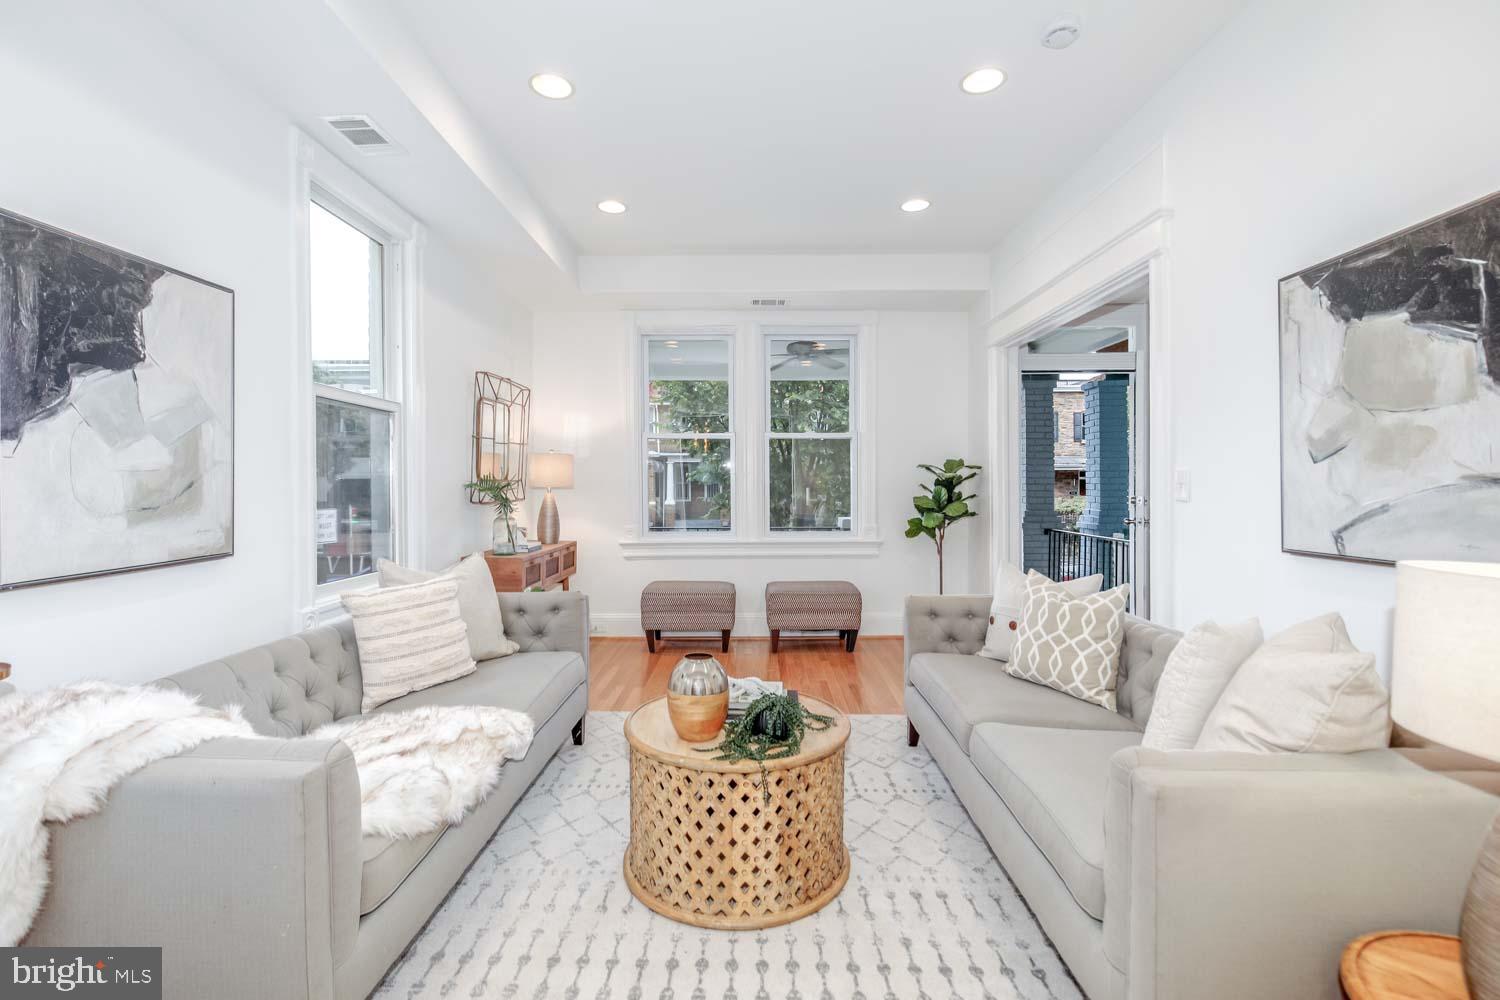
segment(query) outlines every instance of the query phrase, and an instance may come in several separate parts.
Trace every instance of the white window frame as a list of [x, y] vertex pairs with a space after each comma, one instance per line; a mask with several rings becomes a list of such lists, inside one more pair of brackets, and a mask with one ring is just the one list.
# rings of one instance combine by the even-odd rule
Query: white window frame
[[[392, 558], [407, 565], [425, 566], [423, 462], [420, 324], [421, 261], [426, 231], [414, 218], [304, 133], [294, 130], [294, 259], [297, 263], [298, 309], [294, 363], [293, 452], [298, 472], [293, 498], [294, 627], [307, 628], [340, 614], [340, 593], [369, 588], [375, 581], [371, 574], [323, 584], [317, 584], [316, 505], [316, 404], [320, 398], [392, 414], [391, 509]], [[367, 394], [316, 383], [313, 377], [311, 314], [310, 205], [314, 202], [381, 243], [383, 335], [381, 395]]]
[[[635, 445], [623, 459], [629, 462], [625, 481], [634, 484], [634, 509], [617, 544], [626, 559], [787, 557], [792, 558], [865, 557], [878, 556], [882, 541], [879, 533], [875, 433], [876, 314], [868, 312], [776, 312], [774, 320], [761, 313], [684, 311], [628, 313], [623, 316], [621, 361], [633, 386], [624, 417]], [[732, 530], [728, 532], [647, 532], [646, 527], [645, 443], [647, 426], [645, 337], [705, 335], [732, 336], [731, 389], [734, 476]], [[783, 334], [789, 328], [853, 340], [850, 357], [860, 359], [851, 384], [851, 429], [858, 451], [855, 468], [854, 529], [850, 531], [769, 531], [768, 447], [767, 443], [769, 394], [765, 347], [770, 336]], [[745, 441], [758, 442], [755, 448], [742, 447]]]
[[[861, 365], [859, 328], [844, 329], [827, 325], [810, 326], [765, 324], [760, 327], [761, 360], [760, 365], [765, 419], [761, 428], [765, 474], [761, 508], [764, 532], [767, 537], [792, 541], [798, 539], [838, 540], [855, 536], [860, 522], [861, 495], [858, 415], [860, 411], [862, 392], [859, 376]], [[847, 340], [850, 346], [847, 362], [850, 399], [847, 431], [842, 433], [778, 432], [771, 431], [771, 340], [788, 337], [816, 340]], [[774, 529], [771, 524], [771, 492], [770, 449], [772, 440], [848, 440], [850, 444], [850, 515], [854, 524], [848, 532], [832, 529]]]
[[[638, 419], [641, 431], [637, 443], [639, 458], [639, 529], [643, 538], [664, 539], [682, 536], [721, 538], [735, 538], [743, 512], [740, 503], [738, 459], [740, 449], [737, 433], [737, 397], [736, 331], [732, 328], [643, 330], [638, 337], [637, 350], [639, 357], [637, 396], [639, 403]], [[730, 449], [731, 489], [731, 522], [728, 531], [652, 531], [649, 522], [649, 505], [646, 500], [648, 484], [646, 473], [649, 450], [648, 440], [728, 440]], [[652, 341], [664, 339], [683, 341], [720, 341], [726, 345], [729, 431], [722, 433], [660, 433], [652, 431], [648, 385], [650, 379], [649, 346]]]

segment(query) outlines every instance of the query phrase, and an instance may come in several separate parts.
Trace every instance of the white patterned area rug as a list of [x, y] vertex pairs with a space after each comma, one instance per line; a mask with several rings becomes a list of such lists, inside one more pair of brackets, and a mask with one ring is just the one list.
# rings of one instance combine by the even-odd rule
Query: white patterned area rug
[[623, 733], [624, 713], [589, 713], [585, 747], [568, 746], [551, 762], [376, 993], [376, 998], [560, 998], [564, 1000], [876, 1000], [931, 998], [974, 1000], [1082, 1000], [1081, 993], [926, 750], [905, 746], [905, 720], [898, 716], [854, 716], [846, 757], [846, 836], [852, 859], [851, 876], [843, 893], [821, 911], [794, 923], [758, 931], [732, 932], [697, 929], [659, 916], [633, 898], [622, 878], [622, 861], [629, 834], [628, 752]]

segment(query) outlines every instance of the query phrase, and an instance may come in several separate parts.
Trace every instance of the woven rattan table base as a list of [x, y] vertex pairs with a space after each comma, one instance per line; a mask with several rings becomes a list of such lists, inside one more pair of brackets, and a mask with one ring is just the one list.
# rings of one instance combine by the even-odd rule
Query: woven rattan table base
[[691, 761], [690, 766], [673, 763], [669, 754], [655, 755], [631, 743], [631, 835], [624, 862], [624, 876], [633, 894], [654, 911], [683, 923], [718, 929], [756, 929], [790, 922], [820, 909], [841, 892], [849, 875], [849, 857], [843, 838], [844, 749], [842, 739], [836, 748], [806, 762], [767, 770], [765, 777], [771, 798], [767, 803], [760, 770], [716, 770], [705, 767], [711, 761]]

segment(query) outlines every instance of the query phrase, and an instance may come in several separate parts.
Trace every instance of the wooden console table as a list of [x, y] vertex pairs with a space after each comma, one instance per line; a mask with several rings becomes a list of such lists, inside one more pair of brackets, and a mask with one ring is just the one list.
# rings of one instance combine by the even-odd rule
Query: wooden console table
[[511, 555], [484, 554], [497, 592], [520, 592], [536, 587], [546, 589], [559, 583], [565, 592], [569, 587], [569, 578], [577, 572], [576, 541], [563, 541], [545, 545], [536, 551]]

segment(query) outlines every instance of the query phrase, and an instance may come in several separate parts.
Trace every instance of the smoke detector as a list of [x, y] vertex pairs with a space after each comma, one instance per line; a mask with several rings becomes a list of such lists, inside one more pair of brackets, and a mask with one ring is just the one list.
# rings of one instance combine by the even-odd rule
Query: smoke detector
[[389, 154], [402, 152], [401, 147], [393, 142], [382, 128], [366, 115], [340, 115], [327, 117], [323, 119], [341, 136], [361, 153], [367, 155]]
[[1046, 28], [1041, 40], [1044, 47], [1055, 50], [1065, 49], [1072, 45], [1081, 35], [1082, 27], [1080, 19], [1076, 14], [1065, 13]]

